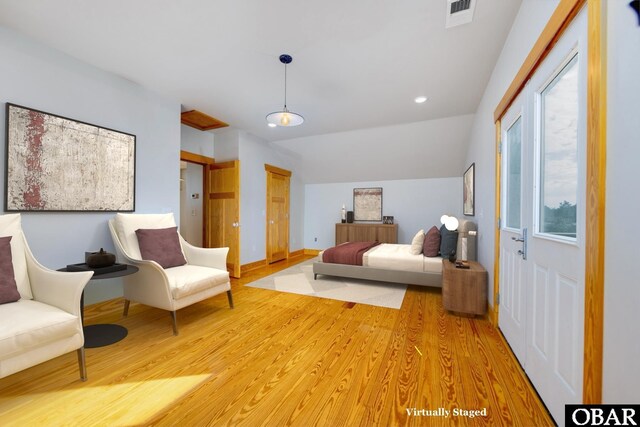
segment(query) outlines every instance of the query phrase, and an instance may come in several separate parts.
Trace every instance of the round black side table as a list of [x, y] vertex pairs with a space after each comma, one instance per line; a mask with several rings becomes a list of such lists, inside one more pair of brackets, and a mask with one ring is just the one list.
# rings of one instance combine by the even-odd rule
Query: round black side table
[[[123, 326], [115, 324], [96, 324], [92, 325], [83, 326], [83, 330], [85, 342], [84, 348], [96, 348], [110, 345], [122, 340], [127, 336], [128, 330]], [[90, 280], [91, 281], [105, 279], [109, 279], [121, 277], [136, 273], [140, 268], [127, 264], [126, 269], [100, 274], [94, 274]], [[84, 321], [84, 291], [81, 298], [81, 312], [82, 318]], [[57, 270], [63, 272], [68, 272], [67, 267]]]

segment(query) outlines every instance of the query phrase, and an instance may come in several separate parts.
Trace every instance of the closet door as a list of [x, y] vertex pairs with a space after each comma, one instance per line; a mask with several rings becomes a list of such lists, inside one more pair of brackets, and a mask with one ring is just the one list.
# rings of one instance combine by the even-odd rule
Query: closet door
[[267, 262], [272, 263], [288, 258], [289, 252], [289, 203], [290, 181], [291, 172], [278, 168], [269, 165], [265, 165], [267, 186], [267, 204], [266, 211], [267, 223], [266, 227], [267, 233], [266, 239], [267, 245], [266, 250]]
[[211, 247], [229, 247], [229, 253], [227, 259], [227, 267], [232, 277], [239, 278], [240, 274], [240, 162], [237, 160], [210, 165], [209, 181], [208, 210], [209, 214], [208, 231]]

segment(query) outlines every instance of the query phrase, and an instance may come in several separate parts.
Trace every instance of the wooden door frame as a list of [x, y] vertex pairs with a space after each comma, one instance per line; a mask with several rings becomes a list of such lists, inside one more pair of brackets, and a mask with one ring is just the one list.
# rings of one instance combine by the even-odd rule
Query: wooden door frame
[[583, 376], [583, 404], [602, 404], [602, 384], [604, 284], [606, 181], [606, 113], [607, 99], [606, 16], [604, 9], [607, 3], [602, 0], [560, 0], [559, 4], [494, 112], [494, 119], [496, 126], [495, 212], [496, 218], [494, 257], [494, 303], [491, 319], [497, 327], [498, 321], [498, 309], [500, 246], [501, 160], [500, 146], [501, 138], [501, 121], [504, 114], [531, 76], [542, 62], [586, 3], [588, 16], [587, 87], [586, 187], [585, 262], [584, 359]]
[[203, 166], [203, 175], [202, 173], [203, 185], [202, 205], [203, 213], [202, 236], [203, 247], [207, 248], [210, 247], [209, 237], [207, 232], [208, 226], [208, 204], [206, 199], [205, 201], [205, 196], [209, 194], [209, 165], [216, 163], [214, 158], [182, 150], [180, 152], [180, 160], [190, 163], [197, 164]]
[[[270, 231], [269, 222], [270, 204], [268, 186], [266, 189], [266, 219], [265, 224], [266, 228], [265, 257], [265, 263], [269, 265], [269, 251]], [[272, 173], [290, 178], [292, 175], [291, 171], [284, 169], [265, 163], [264, 166], [266, 173]], [[288, 261], [290, 253], [289, 240], [290, 217], [289, 213], [290, 207], [289, 200], [286, 201], [287, 209], [287, 221], [288, 225], [287, 230], [287, 243], [286, 258]], [[290, 187], [289, 190], [289, 195], [288, 200], [290, 197]], [[266, 180], [268, 184], [268, 177]]]

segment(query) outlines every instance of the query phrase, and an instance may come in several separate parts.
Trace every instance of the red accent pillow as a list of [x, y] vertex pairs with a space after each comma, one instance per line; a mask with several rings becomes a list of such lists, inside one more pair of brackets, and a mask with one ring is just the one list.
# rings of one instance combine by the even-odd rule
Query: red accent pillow
[[177, 226], [163, 229], [139, 229], [135, 231], [138, 241], [141, 255], [143, 260], [152, 260], [160, 264], [163, 268], [167, 268], [184, 265], [186, 261], [182, 252], [177, 230]]
[[8, 303], [18, 301], [21, 297], [21, 296], [17, 289], [12, 261], [12, 256], [10, 243], [12, 236], [0, 237], [0, 304]]
[[428, 231], [425, 236], [423, 244], [423, 252], [424, 256], [431, 257], [436, 257], [439, 255], [441, 240], [440, 231], [436, 226], [432, 226]]

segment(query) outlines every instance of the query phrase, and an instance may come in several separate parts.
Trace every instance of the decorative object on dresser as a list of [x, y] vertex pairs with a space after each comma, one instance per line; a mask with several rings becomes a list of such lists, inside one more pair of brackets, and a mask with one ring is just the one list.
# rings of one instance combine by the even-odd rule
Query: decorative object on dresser
[[347, 215], [345, 206], [343, 203], [341, 211], [341, 221], [342, 223], [346, 223], [347, 221]]
[[5, 210], [10, 211], [108, 211], [135, 211], [135, 150], [136, 136], [32, 109], [7, 103], [6, 112], [7, 121], [6, 174]]
[[383, 224], [394, 224], [394, 217], [392, 216], [383, 216]]
[[385, 243], [397, 243], [398, 239], [398, 224], [375, 224], [353, 223], [336, 223], [335, 240], [336, 245], [347, 242], [360, 242], [367, 241]]
[[469, 267], [457, 268], [456, 264], [443, 259], [442, 280], [443, 304], [444, 308], [453, 312], [465, 315], [483, 315], [486, 313], [487, 301], [487, 272], [478, 262], [472, 261], [466, 261], [461, 264]]
[[355, 221], [382, 221], [382, 187], [376, 188], [354, 188], [353, 195], [354, 217]]
[[463, 214], [469, 216], [474, 216], [475, 212], [475, 182], [475, 163], [472, 163], [469, 167], [465, 172], [463, 176]]
[[347, 211], [346, 222], [349, 223], [353, 223], [354, 221], [354, 212], [352, 211]]

